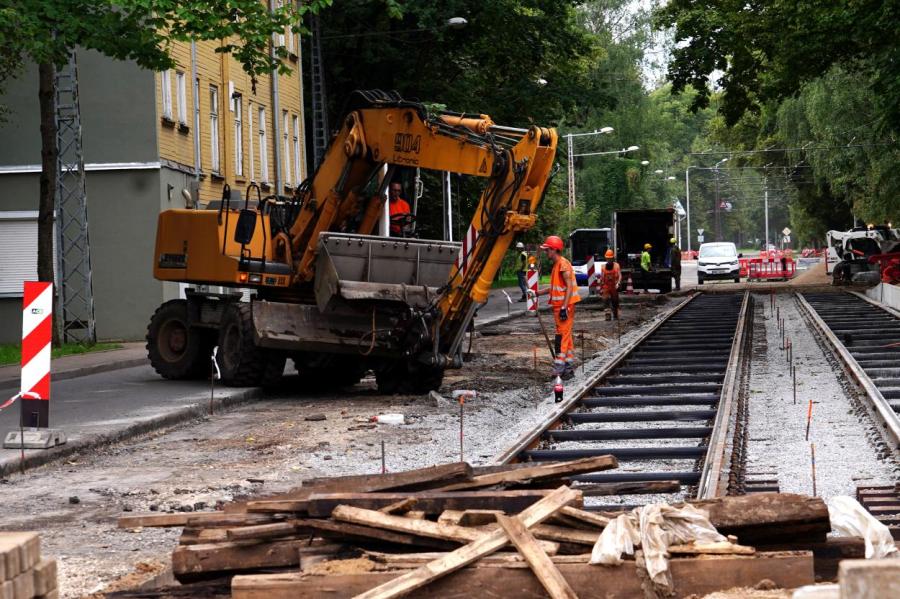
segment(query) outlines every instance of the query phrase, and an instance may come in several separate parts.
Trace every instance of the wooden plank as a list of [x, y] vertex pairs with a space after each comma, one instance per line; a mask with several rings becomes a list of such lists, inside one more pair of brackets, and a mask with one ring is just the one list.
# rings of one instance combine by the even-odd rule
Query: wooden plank
[[372, 510], [368, 510], [344, 505], [340, 505], [334, 509], [331, 517], [335, 520], [363, 525], [447, 541], [455, 541], [465, 543], [475, 541], [483, 536], [485, 532], [475, 528], [466, 527], [423, 520], [413, 520]]
[[409, 511], [413, 506], [415, 506], [418, 500], [416, 497], [406, 497], [386, 506], [378, 509], [384, 513], [391, 514]]
[[274, 538], [292, 535], [297, 533], [299, 521], [295, 520], [281, 522], [233, 528], [226, 529], [226, 535], [228, 540], [235, 541], [239, 540], [262, 539]]
[[[508, 541], [506, 534], [502, 529], [483, 535], [477, 540], [417, 569], [389, 581], [357, 596], [357, 599], [387, 599], [404, 595], [450, 573], [458, 570], [486, 555], [493, 553], [505, 545]], [[521, 513], [517, 518], [527, 528], [540, 524], [563, 506], [581, 498], [580, 494], [567, 487], [561, 487]]]
[[591, 512], [586, 511], [570, 506], [565, 506], [559, 511], [563, 515], [572, 518], [601, 529], [605, 527], [610, 521], [610, 518]]
[[440, 540], [386, 530], [372, 527], [321, 519], [310, 519], [304, 521], [304, 525], [315, 530], [322, 536], [340, 539], [350, 538], [363, 542], [379, 542], [451, 550], [457, 547], [459, 543]]
[[[310, 546], [308, 539], [301, 540], [284, 540], [259, 543], [244, 541], [194, 545], [177, 547], [172, 556], [172, 567], [175, 578], [181, 582], [197, 579], [197, 575], [226, 572], [244, 572], [255, 569], [299, 565], [300, 553], [304, 551], [313, 551], [322, 552], [322, 545]], [[335, 553], [343, 546], [332, 545]]]
[[[416, 499], [416, 509], [430, 515], [436, 516], [447, 510], [485, 509], [502, 511], [509, 514], [518, 513], [551, 493], [551, 489], [534, 490], [470, 491], [444, 492], [394, 493], [328, 493], [311, 495], [303, 503], [303, 507], [311, 517], [329, 517], [338, 505], [345, 505], [372, 510], [379, 510], [384, 507], [411, 497]], [[291, 506], [283, 504], [272, 509], [267, 508], [268, 502], [251, 502], [248, 508], [252, 511], [264, 509], [268, 511], [280, 511]]]
[[497, 522], [497, 515], [504, 515], [504, 511], [498, 510], [475, 509], [473, 510], [466, 510], [462, 512], [458, 524], [461, 526], [480, 526]]
[[272, 518], [268, 516], [246, 515], [237, 516], [217, 511], [215, 512], [199, 512], [159, 513], [151, 512], [147, 513], [131, 514], [118, 517], [118, 528], [158, 527], [211, 526], [224, 526], [228, 527], [262, 523], [271, 522]]
[[568, 543], [592, 546], [595, 544], [601, 533], [600, 531], [593, 532], [550, 525], [548, 524], [541, 524], [532, 528], [532, 532], [537, 538], [564, 543]]
[[743, 544], [755, 545], [782, 541], [823, 539], [831, 529], [827, 508], [822, 498], [786, 493], [758, 493], [742, 496], [730, 496], [700, 501], [691, 501], [692, 505], [708, 512], [710, 521], [720, 533], [736, 535]]
[[523, 467], [474, 476], [471, 481], [448, 485], [440, 488], [441, 491], [448, 491], [468, 489], [498, 485], [524, 484], [535, 481], [544, 481], [579, 474], [591, 473], [618, 467], [617, 459], [610, 455], [603, 455], [562, 462], [551, 462], [527, 467]]
[[[735, 587], [752, 587], [765, 577], [781, 588], [792, 588], [814, 583], [811, 554], [807, 552], [784, 552], [780, 553], [759, 553], [755, 556], [705, 556], [701, 558], [673, 558], [670, 562], [676, 597], [699, 596]], [[294, 573], [234, 577], [232, 584], [232, 599], [348, 599], [368, 592], [376, 585], [391, 584], [411, 573], [368, 572], [363, 574], [320, 576], [312, 576]], [[494, 563], [491, 567], [469, 567], [432, 582], [427, 587], [411, 590], [406, 599], [470, 599], [474, 596], [502, 599], [543, 599], [548, 594], [529, 569], [521, 567], [504, 567], [499, 571]], [[596, 566], [583, 563], [557, 563], [557, 569], [580, 597], [602, 597], [606, 599], [633, 599], [644, 596], [635, 562], [629, 561], [617, 567]]]
[[585, 497], [602, 496], [610, 496], [628, 494], [640, 494], [673, 493], [680, 491], [681, 485], [679, 481], [676, 480], [672, 481], [650, 481], [634, 482], [602, 483], [578, 485], [576, 488], [581, 491]]
[[731, 543], [726, 541], [713, 543], [699, 544], [672, 545], [667, 548], [667, 552], [671, 555], [752, 555], [756, 553], [755, 548]]
[[[365, 552], [366, 557], [376, 562], [385, 564], [391, 567], [414, 567], [434, 560], [443, 557], [443, 553], [434, 552], [420, 553], [405, 553], [401, 554], [374, 552]], [[480, 567], [490, 564], [499, 565], [524, 564], [524, 558], [518, 553], [503, 551], [499, 551], [481, 558], [472, 566]], [[585, 564], [589, 563], [591, 556], [590, 552], [576, 555], [563, 555], [547, 556], [556, 564], [566, 563], [571, 564]]]
[[227, 536], [227, 529], [219, 528], [200, 529], [194, 528], [184, 528], [179, 538], [179, 544], [184, 545], [188, 545], [208, 543], [224, 542], [229, 540]]
[[577, 595], [550, 559], [539, 546], [536, 540], [517, 518], [497, 514], [496, 519], [505, 532], [507, 536], [528, 564], [530, 568], [552, 599], [577, 599]]
[[[443, 486], [455, 482], [462, 482], [472, 479], [472, 466], [463, 462], [457, 462], [401, 472], [316, 478], [303, 481], [303, 486], [292, 489], [285, 493], [258, 498], [257, 501], [280, 500], [289, 500], [304, 501], [311, 493], [346, 492], [362, 493], [393, 490], [398, 491], [416, 491]], [[225, 512], [247, 512], [248, 502], [233, 502], [225, 506]]]

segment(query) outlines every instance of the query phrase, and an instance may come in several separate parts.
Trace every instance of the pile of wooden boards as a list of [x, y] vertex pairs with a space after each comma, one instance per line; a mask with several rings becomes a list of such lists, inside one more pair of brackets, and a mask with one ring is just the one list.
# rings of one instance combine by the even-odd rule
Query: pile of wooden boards
[[[600, 456], [567, 462], [474, 468], [462, 462], [405, 472], [315, 479], [287, 493], [226, 505], [222, 512], [128, 515], [120, 518], [119, 527], [184, 526], [180, 541], [171, 558], [174, 577], [186, 585], [207, 585], [216, 578], [231, 582], [230, 595], [239, 599], [291, 597], [359, 597], [384, 599], [401, 596], [469, 597], [475, 588], [488, 597], [587, 597], [601, 595], [610, 598], [643, 597], [641, 555], [616, 568], [589, 565], [591, 548], [613, 515], [584, 510], [583, 495], [569, 477], [616, 467], [613, 456]], [[764, 552], [732, 542], [707, 546], [672, 546], [669, 551], [676, 595], [701, 594], [733, 586], [752, 585], [765, 578], [787, 587], [814, 582], [811, 553], [794, 551]], [[761, 494], [737, 498], [725, 498], [700, 504], [723, 534], [738, 534], [738, 538], [783, 540], [786, 532], [822, 541], [829, 528], [826, 505], [819, 500], [795, 495]]]
[[32, 532], [0, 532], [0, 599], [54, 599], [58, 598], [56, 561], [52, 559], [41, 558], [39, 534]]

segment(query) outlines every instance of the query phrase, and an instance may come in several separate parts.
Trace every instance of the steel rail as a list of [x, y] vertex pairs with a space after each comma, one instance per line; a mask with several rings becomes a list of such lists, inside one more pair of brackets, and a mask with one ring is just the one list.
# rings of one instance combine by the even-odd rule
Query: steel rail
[[660, 317], [658, 321], [649, 328], [641, 335], [620, 349], [619, 353], [603, 368], [580, 384], [535, 428], [521, 436], [513, 445], [493, 460], [494, 463], [507, 464], [515, 461], [520, 453], [538, 444], [544, 433], [558, 427], [567, 413], [576, 405], [602, 380], [607, 377], [627, 359], [634, 350], [638, 347], [661, 326], [699, 295], [701, 293], [693, 293]]
[[[801, 293], [794, 293], [795, 297], [802, 309], [829, 343], [843, 362], [847, 370], [865, 391], [875, 410], [884, 425], [885, 430], [889, 437], [894, 449], [900, 448], [900, 418], [864, 369], [818, 313]], [[869, 302], [877, 307], [883, 309], [883, 307], [874, 302]], [[894, 316], [890, 311], [884, 310], [886, 314]]]
[[728, 439], [728, 433], [731, 428], [732, 412], [739, 392], [741, 364], [744, 358], [744, 350], [746, 331], [749, 320], [747, 316], [751, 301], [749, 289], [744, 294], [727, 367], [717, 411], [706, 455], [701, 468], [701, 475], [697, 493], [697, 499], [706, 499], [718, 496], [720, 491], [724, 492], [723, 484], [727, 485], [727, 480], [723, 480], [723, 466], [726, 462], [726, 450]]

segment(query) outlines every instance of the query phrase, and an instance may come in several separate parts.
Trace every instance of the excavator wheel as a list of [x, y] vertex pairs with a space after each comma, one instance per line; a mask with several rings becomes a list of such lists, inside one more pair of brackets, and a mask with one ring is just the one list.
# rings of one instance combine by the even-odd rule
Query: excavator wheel
[[430, 391], [439, 389], [442, 383], [444, 373], [442, 369], [416, 364], [408, 364], [404, 362], [398, 362], [376, 370], [376, 380], [378, 391], [383, 394], [424, 394]]
[[227, 308], [223, 317], [219, 331], [217, 359], [223, 381], [226, 385], [240, 387], [261, 385], [265, 387], [271, 387], [277, 384], [283, 374], [286, 358], [282, 352], [268, 351], [255, 345], [253, 331], [251, 307], [246, 303], [234, 303]]
[[209, 369], [208, 351], [211, 347], [207, 338], [199, 329], [188, 327], [187, 300], [177, 299], [163, 303], [154, 313], [147, 328], [146, 347], [151, 365], [158, 374], [167, 379], [180, 380], [202, 377]]

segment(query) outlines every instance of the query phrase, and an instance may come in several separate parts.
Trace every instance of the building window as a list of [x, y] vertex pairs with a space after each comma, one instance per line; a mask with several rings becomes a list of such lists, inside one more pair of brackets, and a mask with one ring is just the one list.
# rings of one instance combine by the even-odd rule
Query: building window
[[248, 135], [250, 136], [248, 139], [249, 162], [248, 169], [251, 181], [255, 181], [255, 158], [253, 138], [254, 127], [253, 124], [253, 118], [254, 108], [252, 102], [248, 101]]
[[299, 118], [296, 114], [292, 116], [293, 134], [293, 154], [294, 174], [296, 178], [295, 184], [299, 184], [302, 179], [300, 164], [300, 143]]
[[185, 74], [182, 72], [176, 72], [176, 90], [177, 112], [178, 120], [180, 124], [187, 125], [187, 108], [186, 91]]
[[258, 107], [258, 130], [260, 175], [259, 179], [260, 183], [268, 183], [268, 164], [267, 141], [265, 107]]
[[[285, 47], [285, 34], [283, 30], [281, 34], [277, 34], [277, 46], [281, 47]], [[275, 6], [276, 10], [281, 9], [284, 5], [284, 0], [275, 0]]]
[[172, 120], [172, 104], [170, 71], [166, 70], [161, 73], [162, 105], [162, 116], [167, 119]]
[[[0, 271], [0, 297], [21, 297], [23, 293], [23, 281], [37, 281], [37, 252], [38, 238], [37, 211], [0, 211], [0, 253], [4, 258]], [[56, 235], [54, 230], [53, 253], [53, 264], [55, 274], [57, 270], [56, 255]]]
[[221, 170], [219, 148], [219, 133], [218, 110], [218, 102], [219, 94], [217, 86], [211, 85], [209, 97], [210, 101], [210, 135], [211, 157], [211, 168], [212, 172], [218, 174]]
[[290, 133], [290, 123], [288, 111], [284, 110], [282, 112], [282, 126], [284, 175], [284, 185], [290, 186], [292, 181], [291, 170], [291, 158], [289, 137]]
[[234, 133], [235, 157], [234, 155], [235, 165], [234, 172], [235, 176], [243, 176], [243, 147], [242, 124], [242, 97], [239, 93], [232, 96], [232, 111], [234, 115]]
[[[200, 128], [200, 107], [199, 103], [200, 93], [200, 80], [198, 76], [194, 82], [193, 94], [194, 104], [194, 116], [195, 136], [202, 140]], [[202, 143], [194, 145], [196, 149], [197, 147], [198, 155], [196, 158], [196, 163], [202, 171]]]

